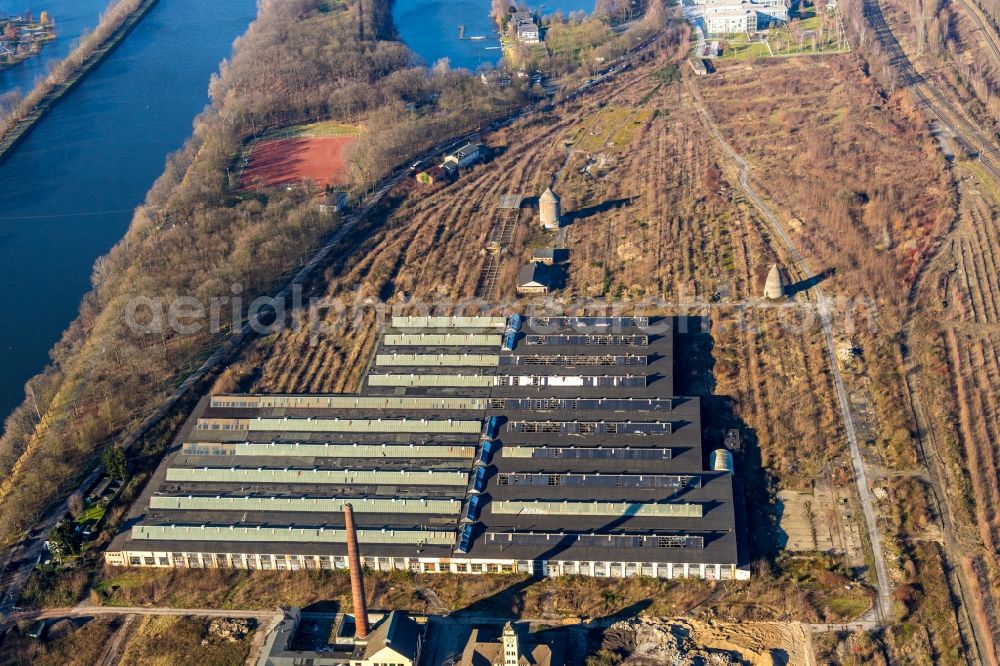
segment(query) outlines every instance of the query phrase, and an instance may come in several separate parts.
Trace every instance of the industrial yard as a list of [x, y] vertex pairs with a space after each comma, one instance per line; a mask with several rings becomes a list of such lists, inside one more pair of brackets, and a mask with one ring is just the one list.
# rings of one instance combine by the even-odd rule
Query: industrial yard
[[109, 565], [269, 569], [335, 569], [347, 567], [339, 508], [347, 502], [355, 507], [366, 566], [381, 571], [480, 573], [579, 574], [617, 578], [636, 576], [729, 580], [747, 577], [742, 505], [734, 502], [732, 451], [703, 452], [699, 399], [673, 397], [673, 328], [670, 320], [599, 317], [521, 317], [394, 317], [385, 329], [359, 395], [218, 395], [204, 399], [152, 480], [129, 527], [105, 552]]
[[[30, 586], [35, 605], [141, 606], [271, 613], [255, 635], [220, 642], [208, 620], [150, 618], [86, 625], [93, 636], [114, 642], [126, 663], [140, 663], [145, 647], [169, 661], [171, 637], [189, 632], [189, 650], [231, 661], [260, 648], [280, 666], [303, 652], [367, 664], [397, 630], [415, 647], [396, 650], [405, 664], [462, 664], [511, 648], [516, 655], [559, 655], [567, 664], [762, 663], [986, 663], [997, 631], [997, 420], [989, 388], [1000, 376], [995, 266], [997, 198], [982, 166], [939, 150], [947, 145], [910, 90], [882, 88], [832, 32], [836, 54], [716, 62], [712, 72], [690, 72], [688, 30], [671, 22], [667, 38], [538, 105], [444, 145], [366, 198], [294, 308], [272, 329], [247, 339], [147, 447], [124, 505], [113, 506], [76, 572]], [[239, 186], [261, 190], [308, 181], [341, 186], [353, 144], [311, 171], [284, 153], [299, 137], [260, 140]], [[542, 34], [525, 19], [515, 29], [526, 43]], [[280, 141], [275, 164], [266, 163], [268, 140]], [[265, 166], [268, 182], [247, 180]]]

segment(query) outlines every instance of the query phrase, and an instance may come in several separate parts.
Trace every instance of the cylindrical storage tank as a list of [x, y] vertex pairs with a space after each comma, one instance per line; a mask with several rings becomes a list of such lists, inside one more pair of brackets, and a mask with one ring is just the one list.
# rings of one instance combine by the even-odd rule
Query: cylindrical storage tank
[[540, 221], [543, 228], [548, 229], [558, 229], [560, 225], [561, 215], [560, 201], [557, 195], [553, 192], [551, 188], [547, 188], [539, 199], [539, 203]]
[[725, 449], [719, 449], [712, 452], [710, 459], [710, 463], [712, 471], [726, 472], [734, 474], [734, 461], [732, 453]]

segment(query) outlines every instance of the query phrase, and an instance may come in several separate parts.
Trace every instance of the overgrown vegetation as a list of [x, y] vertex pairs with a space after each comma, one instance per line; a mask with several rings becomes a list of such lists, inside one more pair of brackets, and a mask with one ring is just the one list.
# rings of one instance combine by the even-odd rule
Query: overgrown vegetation
[[[793, 618], [805, 621], [844, 621], [870, 606], [870, 592], [861, 585], [843, 590], [844, 577], [828, 557], [802, 558], [778, 576], [762, 570], [751, 582], [708, 583], [698, 580], [665, 580], [642, 578], [620, 580], [573, 576], [538, 580], [515, 574], [480, 576], [367, 571], [365, 578], [372, 609], [403, 609], [417, 613], [440, 613], [454, 611], [562, 619], [568, 616], [590, 619], [612, 616], [627, 611], [642, 615], [672, 617], [688, 613], [695, 609], [729, 621], [761, 621]], [[350, 605], [350, 581], [345, 571], [271, 571], [126, 569], [109, 570], [96, 588], [101, 604], [131, 606], [216, 607], [230, 609], [269, 609], [281, 604], [304, 606], [317, 602], [334, 601], [346, 607]]]
[[929, 574], [942, 566], [942, 555], [938, 548], [914, 544], [914, 539], [935, 538], [941, 526], [927, 486], [907, 476], [919, 472], [915, 427], [903, 374], [899, 343], [913, 291], [956, 215], [950, 172], [928, 129], [924, 115], [908, 90], [887, 92], [866, 76], [853, 55], [828, 58], [758, 61], [752, 74], [736, 67], [720, 67], [720, 75], [702, 86], [703, 95], [721, 122], [728, 140], [753, 163], [755, 186], [766, 193], [812, 266], [824, 269], [824, 290], [854, 300], [839, 315], [837, 335], [862, 353], [843, 364], [849, 390], [871, 405], [871, 414], [854, 415], [885, 471], [872, 480], [888, 493], [889, 501], [880, 503], [892, 526], [882, 534], [896, 590], [900, 624], [881, 638], [880, 647], [890, 659], [906, 661], [932, 653], [939, 663], [959, 663], [962, 649], [953, 602], [955, 579]]
[[92, 666], [99, 663], [108, 644], [120, 624], [120, 620], [109, 618], [95, 618], [78, 627], [71, 620], [63, 620], [49, 627], [46, 632], [46, 640], [40, 641], [26, 636], [29, 625], [25, 623], [12, 629], [0, 644], [0, 663], [11, 666]]
[[[140, 208], [125, 238], [94, 267], [93, 291], [86, 296], [79, 315], [52, 353], [52, 367], [28, 383], [28, 398], [7, 421], [0, 448], [0, 537], [7, 541], [31, 523], [46, 504], [69, 487], [98, 451], [148, 413], [230, 328], [230, 315], [223, 315], [217, 332], [201, 326], [195, 333], [181, 335], [171, 328], [154, 334], [127, 325], [128, 303], [170, 302], [177, 297], [194, 298], [207, 310], [212, 299], [225, 299], [224, 313], [234, 312], [237, 323], [251, 298], [271, 291], [317, 241], [336, 226], [336, 218], [319, 213], [310, 195], [296, 189], [246, 197], [230, 188], [225, 169], [245, 138], [277, 127], [328, 117], [379, 129], [366, 134], [358, 148], [351, 182], [362, 192], [393, 167], [442, 138], [461, 133], [523, 101], [523, 90], [488, 91], [468, 73], [413, 67], [411, 53], [394, 37], [387, 4], [382, 0], [360, 0], [331, 8], [318, 0], [295, 0], [262, 4], [262, 13], [211, 84], [212, 106], [198, 118], [193, 138], [174, 156]], [[419, 114], [404, 111], [410, 101], [424, 104]], [[149, 309], [141, 309], [141, 326], [151, 322]]]

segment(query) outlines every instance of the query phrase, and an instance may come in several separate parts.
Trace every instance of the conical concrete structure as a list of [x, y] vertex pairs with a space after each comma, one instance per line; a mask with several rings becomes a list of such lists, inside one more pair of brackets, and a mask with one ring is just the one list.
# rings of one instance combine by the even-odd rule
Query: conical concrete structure
[[764, 297], [768, 299], [777, 300], [785, 297], [785, 280], [781, 269], [778, 264], [771, 264], [764, 286]]
[[547, 188], [539, 199], [539, 203], [540, 221], [543, 228], [548, 229], [559, 229], [561, 218], [560, 199], [551, 188]]

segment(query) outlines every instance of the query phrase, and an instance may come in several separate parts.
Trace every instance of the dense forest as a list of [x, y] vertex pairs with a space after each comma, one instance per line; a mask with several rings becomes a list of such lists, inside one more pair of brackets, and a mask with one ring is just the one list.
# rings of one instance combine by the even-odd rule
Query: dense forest
[[469, 130], [527, 100], [525, 88], [487, 89], [470, 72], [420, 66], [412, 53], [396, 39], [387, 0], [351, 0], [345, 4], [320, 0], [262, 1], [259, 15], [210, 84], [211, 104], [197, 119], [193, 136], [169, 162], [136, 214], [125, 237], [94, 266], [92, 291], [84, 298], [80, 313], [53, 350], [51, 366], [26, 384], [26, 400], [7, 420], [0, 447], [0, 539], [10, 540], [27, 527], [52, 500], [70, 491], [74, 478], [107, 446], [152, 410], [228, 331], [148, 335], [127, 327], [125, 314], [135, 299], [192, 297], [202, 304], [240, 294], [243, 303], [276, 290], [285, 274], [338, 225], [336, 216], [320, 213], [311, 194], [298, 189], [250, 195], [232, 188], [227, 171], [246, 140], [271, 128], [329, 117], [368, 127], [356, 152], [351, 184], [361, 193], [393, 168], [447, 136]]

